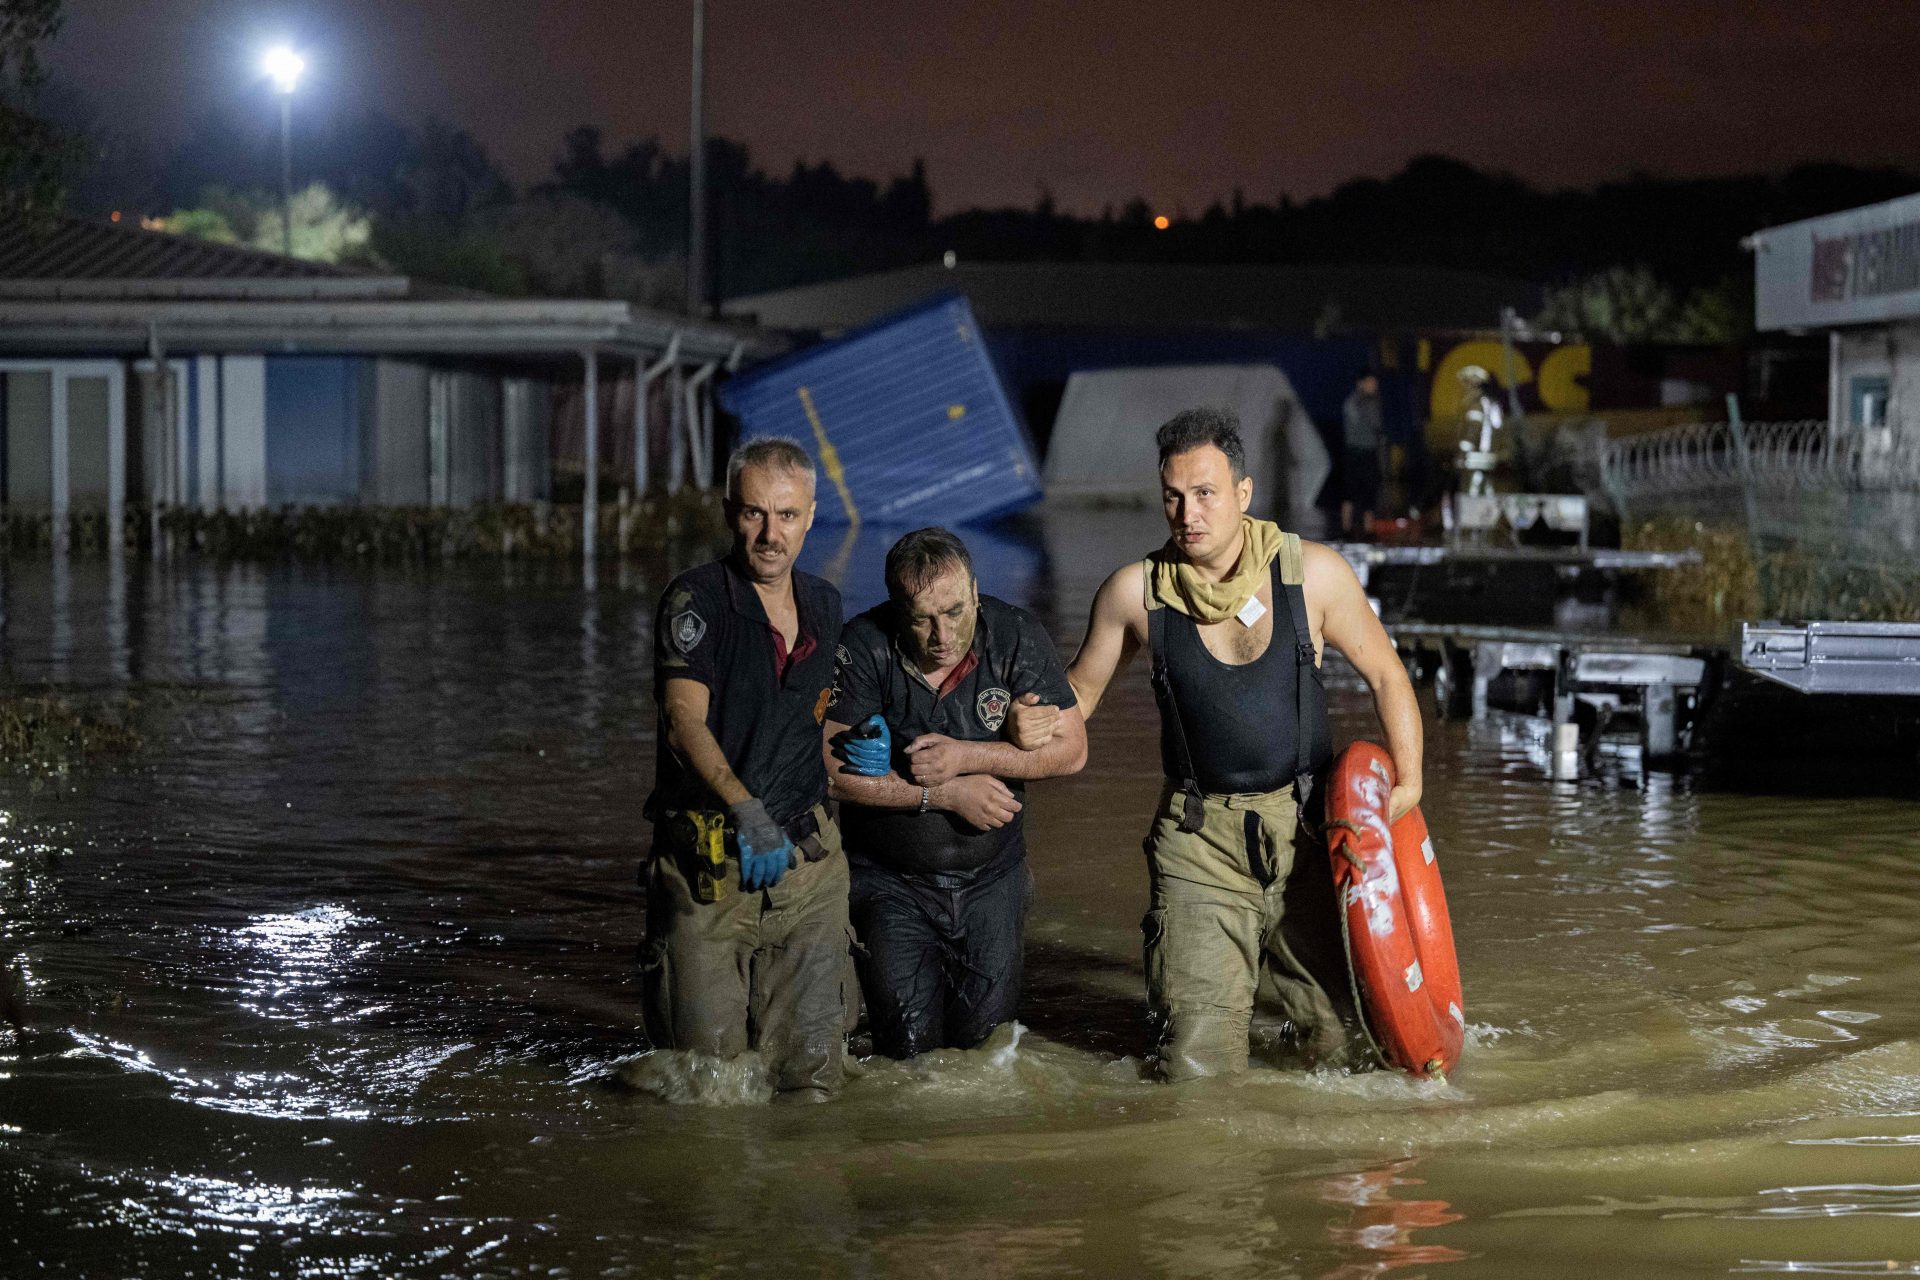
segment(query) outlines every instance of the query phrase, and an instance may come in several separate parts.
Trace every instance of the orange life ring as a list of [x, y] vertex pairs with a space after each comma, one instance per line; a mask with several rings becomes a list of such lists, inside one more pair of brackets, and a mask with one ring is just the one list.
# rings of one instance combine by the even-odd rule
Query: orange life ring
[[1444, 892], [1427, 826], [1417, 806], [1389, 828], [1386, 817], [1394, 773], [1389, 755], [1375, 743], [1363, 741], [1350, 745], [1336, 760], [1326, 792], [1328, 846], [1347, 948], [1367, 1027], [1386, 1062], [1422, 1077], [1445, 1077], [1459, 1062], [1465, 1028], [1460, 975]]

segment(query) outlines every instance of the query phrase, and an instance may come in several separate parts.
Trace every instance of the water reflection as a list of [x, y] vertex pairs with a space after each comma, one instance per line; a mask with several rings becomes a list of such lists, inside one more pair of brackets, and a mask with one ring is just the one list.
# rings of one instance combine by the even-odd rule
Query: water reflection
[[1448, 1245], [1413, 1242], [1413, 1231], [1444, 1227], [1464, 1219], [1445, 1200], [1400, 1198], [1393, 1195], [1396, 1188], [1424, 1186], [1424, 1180], [1408, 1176], [1419, 1161], [1405, 1158], [1374, 1169], [1327, 1178], [1320, 1183], [1319, 1199], [1324, 1203], [1347, 1208], [1347, 1219], [1328, 1223], [1328, 1236], [1345, 1250], [1362, 1250], [1364, 1261], [1343, 1264], [1321, 1274], [1321, 1280], [1359, 1280], [1407, 1267], [1459, 1262], [1470, 1255]]
[[[136, 1250], [157, 1274], [604, 1274], [1369, 1275], [1480, 1261], [1489, 1274], [1660, 1274], [1680, 1267], [1848, 1273], [1852, 1264], [1751, 1260], [1872, 1256], [1863, 1240], [1917, 1214], [1911, 1165], [1920, 1127], [1920, 1011], [1911, 994], [1915, 804], [1725, 795], [1629, 764], [1574, 785], [1547, 781], [1537, 721], [1429, 722], [1428, 812], [1446, 872], [1473, 1024], [1464, 1068], [1443, 1088], [1398, 1078], [1257, 1070], [1244, 1081], [1170, 1090], [1147, 1082], [1138, 925], [1147, 887], [1138, 844], [1158, 788], [1146, 681], [1130, 678], [1096, 717], [1089, 770], [1037, 793], [1030, 817], [1036, 880], [1027, 1024], [979, 1050], [863, 1065], [838, 1104], [799, 1116], [763, 1107], [754, 1065], [645, 1052], [631, 971], [654, 724], [647, 664], [658, 569], [620, 566], [588, 593], [569, 574], [525, 566], [432, 572], [209, 565], [183, 559], [162, 566], [5, 565], [0, 594], [7, 678], [191, 688], [191, 699], [150, 703], [148, 754], [43, 783], [0, 772], [0, 945], [35, 1003], [27, 1034], [0, 1033], [0, 1181], [12, 1198], [1, 1236], [24, 1256], [74, 1258], [73, 1274], [126, 1274]], [[1150, 513], [1083, 513], [969, 536], [986, 590], [1030, 606], [1070, 645], [1099, 579], [1164, 536]], [[889, 530], [819, 531], [807, 549], [856, 609], [877, 598]], [[1329, 683], [1340, 733], [1374, 732], [1363, 692], [1337, 668]]]

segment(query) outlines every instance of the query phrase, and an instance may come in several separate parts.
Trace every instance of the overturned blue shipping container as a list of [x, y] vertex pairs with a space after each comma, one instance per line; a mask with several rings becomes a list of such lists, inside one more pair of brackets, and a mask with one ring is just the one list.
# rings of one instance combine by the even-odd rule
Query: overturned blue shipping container
[[779, 434], [799, 441], [818, 457], [822, 478], [817, 518], [820, 522], [901, 526], [974, 523], [1024, 507], [1042, 496], [1040, 471], [1027, 430], [1004, 389], [965, 296], [950, 293], [883, 318], [871, 325], [734, 377], [721, 390], [722, 404], [741, 421], [743, 439]]

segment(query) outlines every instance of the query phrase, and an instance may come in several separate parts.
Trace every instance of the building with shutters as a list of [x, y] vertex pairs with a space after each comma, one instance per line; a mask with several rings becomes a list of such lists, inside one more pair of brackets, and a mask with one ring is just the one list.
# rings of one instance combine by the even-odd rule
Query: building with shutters
[[0, 498], [11, 512], [55, 515], [148, 502], [213, 510], [358, 504], [416, 506], [547, 500], [570, 474], [593, 496], [599, 479], [640, 488], [713, 475], [712, 387], [727, 371], [777, 350], [749, 328], [703, 323], [610, 300], [506, 299], [121, 225], [64, 219], [44, 228], [0, 224]]

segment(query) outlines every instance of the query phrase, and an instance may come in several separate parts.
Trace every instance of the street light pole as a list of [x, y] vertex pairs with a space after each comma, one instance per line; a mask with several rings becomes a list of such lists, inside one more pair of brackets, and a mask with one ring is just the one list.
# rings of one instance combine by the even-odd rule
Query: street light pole
[[292, 96], [290, 92], [281, 94], [281, 183], [283, 226], [283, 252], [285, 256], [292, 257], [291, 222], [291, 150], [290, 129]]
[[706, 226], [705, 203], [706, 191], [704, 129], [704, 0], [693, 0], [691, 101], [690, 130], [690, 212], [687, 275], [687, 304], [689, 315], [704, 316], [707, 290], [705, 236]]
[[291, 100], [300, 76], [304, 70], [304, 60], [290, 48], [283, 45], [269, 49], [263, 61], [263, 69], [273, 80], [281, 99], [281, 185], [283, 228], [283, 253], [292, 257], [291, 216]]

